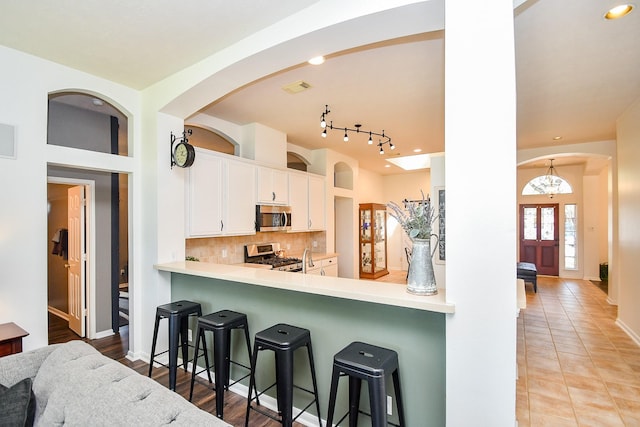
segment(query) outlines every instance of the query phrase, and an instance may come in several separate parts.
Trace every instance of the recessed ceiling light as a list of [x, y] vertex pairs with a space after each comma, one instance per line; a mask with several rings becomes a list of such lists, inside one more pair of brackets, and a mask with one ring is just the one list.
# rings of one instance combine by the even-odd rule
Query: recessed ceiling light
[[555, 141], [561, 140], [563, 137], [561, 136], [554, 136], [553, 139]]
[[383, 167], [388, 168], [392, 167], [388, 164], [387, 164]]
[[322, 56], [317, 56], [308, 60], [308, 63], [312, 65], [319, 65], [324, 63], [325, 62], [325, 58]]
[[622, 4], [609, 9], [604, 16], [605, 19], [612, 20], [620, 18], [627, 15], [633, 10], [634, 6], [631, 4]]
[[417, 148], [412, 151], [415, 153], [423, 152], [422, 151], [422, 149], [418, 148]]
[[104, 104], [105, 103], [101, 100], [97, 98], [93, 98], [92, 101], [93, 105], [98, 106], [103, 106]]

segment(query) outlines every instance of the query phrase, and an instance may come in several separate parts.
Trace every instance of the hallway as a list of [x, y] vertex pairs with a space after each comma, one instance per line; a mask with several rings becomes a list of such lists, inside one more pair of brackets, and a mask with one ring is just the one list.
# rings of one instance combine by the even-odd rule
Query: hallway
[[517, 350], [518, 372], [516, 409], [519, 427], [534, 426], [640, 426], [640, 347], [621, 329], [616, 325], [617, 307], [607, 304], [605, 292], [588, 281], [545, 277], [538, 277], [538, 293], [534, 295], [531, 284], [527, 284], [527, 308], [520, 312], [517, 331]]

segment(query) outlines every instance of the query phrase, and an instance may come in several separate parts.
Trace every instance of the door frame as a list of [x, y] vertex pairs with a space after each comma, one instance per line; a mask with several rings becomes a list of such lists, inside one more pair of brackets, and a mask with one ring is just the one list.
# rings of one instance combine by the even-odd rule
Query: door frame
[[[524, 259], [524, 247], [525, 243], [524, 234], [524, 210], [527, 208], [536, 208], [538, 213], [537, 218], [537, 233], [539, 238], [541, 231], [541, 219], [540, 212], [541, 208], [554, 208], [554, 240], [546, 240], [536, 239], [536, 256], [535, 263], [538, 270], [538, 274], [555, 276], [559, 276], [561, 264], [560, 251], [560, 240], [561, 236], [560, 229], [560, 203], [519, 203], [518, 213], [519, 231], [519, 260], [522, 261], [534, 262], [530, 260]], [[549, 247], [553, 248], [553, 260], [554, 264], [553, 271], [539, 264], [541, 259], [542, 251], [545, 247]], [[552, 242], [552, 245], [544, 244], [541, 242]]]
[[47, 176], [47, 184], [56, 184], [77, 186], [81, 185], [85, 186], [85, 197], [86, 203], [85, 207], [86, 253], [85, 292], [86, 307], [87, 312], [86, 319], [86, 327], [85, 331], [88, 339], [96, 339], [96, 309], [95, 286], [96, 280], [95, 255], [96, 251], [95, 232], [95, 181], [91, 180], [50, 176]]

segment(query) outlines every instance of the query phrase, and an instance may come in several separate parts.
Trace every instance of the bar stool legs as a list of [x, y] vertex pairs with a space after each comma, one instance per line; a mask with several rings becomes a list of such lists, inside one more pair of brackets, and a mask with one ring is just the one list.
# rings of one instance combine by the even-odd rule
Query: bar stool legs
[[[149, 370], [148, 375], [151, 378], [155, 357], [168, 352], [169, 362], [168, 366], [169, 370], [169, 386], [170, 390], [175, 391], [176, 381], [176, 374], [178, 354], [178, 346], [182, 347], [183, 368], [187, 371], [188, 353], [188, 319], [190, 315], [202, 316], [201, 304], [184, 300], [162, 305], [157, 307], [154, 328]], [[156, 345], [160, 320], [166, 317], [169, 321], [169, 350], [156, 354]]]
[[210, 366], [206, 357], [206, 347], [205, 332], [210, 330], [213, 334], [216, 404], [216, 414], [217, 418], [223, 418], [224, 402], [224, 391], [229, 389], [230, 383], [230, 367], [232, 363], [247, 369], [249, 373], [233, 382], [232, 385], [248, 377], [252, 370], [250, 366], [246, 366], [231, 360], [231, 332], [235, 329], [243, 329], [248, 356], [251, 358], [251, 346], [246, 315], [228, 310], [221, 311], [203, 316], [198, 318], [196, 349], [193, 365], [191, 380], [189, 400], [192, 400], [200, 342], [202, 338], [205, 355], [206, 370], [209, 376], [209, 380], [211, 383]]
[[[319, 425], [322, 425], [313, 355], [309, 330], [285, 324], [278, 324], [256, 334], [254, 344], [250, 382], [245, 422], [245, 427], [249, 426], [250, 411], [254, 410], [279, 422], [286, 427], [291, 427], [297, 417], [315, 403]], [[255, 375], [258, 353], [263, 350], [271, 350], [275, 352], [276, 374], [276, 382], [260, 393], [256, 392], [256, 407], [252, 406], [252, 392], [255, 387]], [[294, 384], [293, 380], [294, 364], [293, 357], [295, 350], [306, 345], [314, 390], [308, 390]], [[259, 408], [258, 396], [276, 385], [278, 414], [279, 418]], [[313, 400], [305, 406], [297, 416], [293, 417], [293, 387], [313, 395]]]
[[373, 427], [383, 427], [388, 424], [386, 402], [386, 378], [390, 373], [393, 379], [396, 404], [399, 422], [399, 426], [404, 427], [405, 422], [399, 375], [399, 367], [397, 353], [391, 350], [359, 342], [353, 342], [335, 355], [332, 376], [327, 421], [327, 425], [331, 426], [333, 421], [339, 377], [349, 376], [349, 410], [335, 425], [339, 425], [348, 415], [350, 427], [356, 426], [358, 420], [361, 383], [364, 379], [368, 384], [370, 405], [371, 411], [371, 421]]

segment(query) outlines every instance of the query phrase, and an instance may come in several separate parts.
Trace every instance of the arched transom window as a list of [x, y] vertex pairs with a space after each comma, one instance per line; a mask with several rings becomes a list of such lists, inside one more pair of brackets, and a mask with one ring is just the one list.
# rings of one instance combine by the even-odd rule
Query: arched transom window
[[558, 176], [553, 165], [553, 158], [551, 164], [546, 174], [534, 178], [527, 183], [523, 188], [522, 195], [547, 195], [551, 198], [557, 194], [572, 194], [572, 187], [566, 180]]

